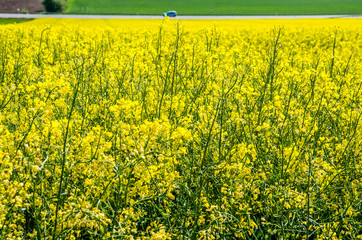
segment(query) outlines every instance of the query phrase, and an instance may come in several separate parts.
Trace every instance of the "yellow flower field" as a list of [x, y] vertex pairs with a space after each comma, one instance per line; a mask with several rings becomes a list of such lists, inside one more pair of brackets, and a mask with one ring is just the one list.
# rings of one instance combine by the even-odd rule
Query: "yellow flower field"
[[21, 24], [0, 26], [0, 239], [309, 239], [361, 239], [362, 145], [361, 101], [362, 85], [362, 19], [242, 20], [199, 21], [155, 20], [108, 20], [40, 19]]

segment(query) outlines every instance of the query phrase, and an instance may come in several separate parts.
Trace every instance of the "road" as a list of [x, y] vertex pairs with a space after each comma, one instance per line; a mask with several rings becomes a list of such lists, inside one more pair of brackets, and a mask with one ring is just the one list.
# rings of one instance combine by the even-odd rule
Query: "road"
[[[32, 18], [30, 19], [39, 18], [64, 18], [87, 19], [163, 19], [162, 15], [158, 16], [154, 15], [87, 15], [55, 14], [10, 14], [0, 13], [0, 18]], [[362, 15], [286, 15], [276, 15], [270, 16], [272, 15], [244, 16], [235, 16], [229, 15], [231, 16], [178, 16], [174, 19], [185, 19], [183, 20], [192, 19], [208, 20], [227, 19], [292, 19], [315, 18], [362, 18]]]

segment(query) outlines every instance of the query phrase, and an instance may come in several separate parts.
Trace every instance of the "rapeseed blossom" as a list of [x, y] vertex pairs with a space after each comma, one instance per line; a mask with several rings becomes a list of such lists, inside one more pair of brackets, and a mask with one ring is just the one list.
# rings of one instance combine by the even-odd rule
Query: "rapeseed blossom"
[[85, 239], [176, 239], [180, 238], [201, 239], [268, 239], [272, 237], [287, 239], [360, 239], [361, 213], [361, 101], [362, 71], [361, 46], [362, 20], [356, 19], [246, 20], [205, 21], [111, 20], [40, 19], [23, 24], [0, 26], [0, 236], [9, 239]]

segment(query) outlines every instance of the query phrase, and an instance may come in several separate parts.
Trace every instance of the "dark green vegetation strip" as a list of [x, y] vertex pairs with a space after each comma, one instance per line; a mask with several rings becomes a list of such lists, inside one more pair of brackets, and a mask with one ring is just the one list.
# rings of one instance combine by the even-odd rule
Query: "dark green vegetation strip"
[[146, 0], [68, 0], [68, 13], [84, 13], [123, 14], [160, 14], [169, 10], [175, 10], [180, 14], [225, 14], [229, 15], [248, 14], [336, 14], [357, 14], [362, 13], [362, 0], [271, 0], [182, 0], [177, 1], [161, 0], [152, 1]]

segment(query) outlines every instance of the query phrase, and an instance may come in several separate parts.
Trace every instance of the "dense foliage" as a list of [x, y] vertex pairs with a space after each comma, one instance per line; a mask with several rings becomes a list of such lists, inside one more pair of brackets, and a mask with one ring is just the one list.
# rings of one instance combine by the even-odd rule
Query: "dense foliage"
[[[283, 21], [220, 21], [213, 27], [201, 28], [202, 22], [192, 21], [182, 23], [137, 20], [118, 22], [87, 22], [80, 24], [72, 20], [46, 28], [39, 20], [29, 24], [0, 26], [0, 235], [8, 239], [105, 239], [109, 238], [142, 239], [240, 239], [307, 239], [361, 239], [361, 186], [362, 180], [361, 142], [361, 93], [362, 89], [361, 20], [300, 20], [283, 25]], [[348, 23], [341, 27], [334, 27], [338, 22]], [[134, 28], [124, 28], [134, 24]]]
[[65, 0], [43, 0], [42, 3], [44, 7], [46, 12], [54, 13], [55, 12], [61, 12], [65, 11], [65, 10], [67, 6], [67, 1]]

